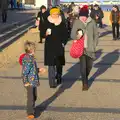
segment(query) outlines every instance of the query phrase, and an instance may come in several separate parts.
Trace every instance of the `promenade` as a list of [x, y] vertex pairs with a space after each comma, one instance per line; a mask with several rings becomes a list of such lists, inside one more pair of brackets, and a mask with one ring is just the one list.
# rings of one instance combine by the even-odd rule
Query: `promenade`
[[[99, 44], [97, 48], [97, 52], [96, 54], [97, 58], [94, 62], [93, 68], [89, 77], [90, 78], [89, 83], [90, 87], [88, 91], [82, 91], [82, 83], [80, 77], [80, 68], [79, 61], [71, 58], [69, 54], [69, 50], [72, 42], [70, 41], [66, 46], [65, 55], [66, 53], [66, 64], [64, 68], [63, 77], [63, 84], [55, 89], [51, 89], [49, 88], [47, 72], [43, 75], [40, 76], [40, 86], [38, 89], [38, 99], [36, 103], [36, 107], [37, 117], [35, 120], [120, 120], [120, 73], [119, 75], [120, 67], [119, 51], [120, 49], [120, 40], [116, 41], [112, 40], [111, 27], [107, 27], [101, 30], [100, 29], [101, 36], [99, 40]], [[21, 76], [21, 69], [18, 60], [20, 54], [23, 53], [23, 45], [26, 40], [28, 40], [36, 42], [37, 48], [36, 53], [36, 57], [38, 66], [43, 67], [44, 65], [44, 44], [38, 44], [39, 39], [39, 35], [38, 31], [31, 30], [22, 37], [17, 41], [11, 45], [2, 52], [0, 54], [0, 120], [26, 120], [26, 114], [25, 107], [26, 101], [25, 90], [22, 83]]]

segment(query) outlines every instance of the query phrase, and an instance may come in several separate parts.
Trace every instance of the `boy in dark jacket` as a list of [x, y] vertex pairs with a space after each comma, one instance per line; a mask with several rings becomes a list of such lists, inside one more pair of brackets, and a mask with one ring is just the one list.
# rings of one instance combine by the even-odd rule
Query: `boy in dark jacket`
[[102, 28], [102, 20], [104, 16], [102, 9], [97, 5], [95, 5], [93, 10], [92, 10], [90, 15], [92, 19], [94, 19], [96, 21], [97, 25], [99, 25], [100, 28]]

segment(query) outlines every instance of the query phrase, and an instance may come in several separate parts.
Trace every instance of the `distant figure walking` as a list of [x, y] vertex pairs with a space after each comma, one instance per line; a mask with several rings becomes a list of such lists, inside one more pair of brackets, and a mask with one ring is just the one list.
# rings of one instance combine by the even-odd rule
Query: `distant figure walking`
[[2, 14], [2, 22], [5, 23], [6, 23], [7, 19], [7, 13], [9, 2], [8, 0], [0, 0], [0, 7]]
[[14, 7], [14, 3], [13, 0], [10, 0], [11, 9], [12, 11]]
[[45, 39], [45, 26], [47, 19], [47, 18], [49, 14], [45, 6], [43, 4], [40, 8], [40, 12], [39, 10], [37, 17], [37, 20], [39, 20], [39, 27], [40, 35], [40, 39], [39, 43], [42, 43], [43, 39], [44, 37]]
[[98, 27], [102, 28], [103, 27], [102, 22], [102, 20], [104, 16], [104, 14], [102, 10], [98, 5], [94, 5], [94, 9], [92, 10], [90, 15], [92, 19], [94, 19], [96, 22], [98, 26]]
[[113, 6], [110, 16], [110, 20], [112, 25], [113, 36], [113, 40], [115, 40], [119, 39], [119, 30], [120, 18], [120, 14], [118, 6], [114, 5], [116, 6]]

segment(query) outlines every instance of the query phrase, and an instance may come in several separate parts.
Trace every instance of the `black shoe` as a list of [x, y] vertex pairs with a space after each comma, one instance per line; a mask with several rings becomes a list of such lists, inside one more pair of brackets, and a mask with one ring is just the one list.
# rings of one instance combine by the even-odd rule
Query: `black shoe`
[[42, 41], [37, 42], [40, 43], [42, 43]]
[[116, 38], [113, 38], [113, 40], [116, 40]]
[[61, 75], [56, 75], [57, 83], [58, 85], [61, 84], [62, 80]]
[[50, 86], [50, 88], [56, 88], [58, 86]]
[[88, 84], [84, 84], [82, 89], [83, 91], [87, 91], [88, 89]]

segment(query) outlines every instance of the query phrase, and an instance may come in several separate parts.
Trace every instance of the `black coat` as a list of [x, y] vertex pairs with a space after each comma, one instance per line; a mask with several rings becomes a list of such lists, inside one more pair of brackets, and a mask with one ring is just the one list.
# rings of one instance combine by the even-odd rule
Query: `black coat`
[[0, 0], [0, 7], [1, 11], [8, 10], [9, 1], [7, 0]]
[[[92, 10], [90, 15], [92, 19], [94, 19], [97, 23], [101, 22], [103, 17], [104, 17], [103, 11], [100, 9], [96, 10]], [[96, 20], [96, 16], [100, 17]]]
[[45, 34], [45, 26], [47, 19], [48, 15], [50, 14], [46, 11], [45, 13], [39, 12], [37, 16], [37, 19], [39, 17], [40, 18], [40, 22], [39, 27], [41, 37], [46, 37], [44, 36]]
[[52, 23], [51, 23], [48, 21], [47, 20], [46, 27], [45, 26], [46, 30], [49, 28], [51, 29], [51, 35], [49, 35], [47, 36], [45, 41], [44, 60], [44, 64], [50, 66], [56, 65], [56, 63], [55, 58], [59, 58], [59, 62], [61, 65], [65, 65], [65, 61], [64, 48], [62, 45], [62, 44], [66, 45], [68, 38], [68, 34], [66, 26], [64, 22], [62, 22], [58, 25], [56, 26]]

